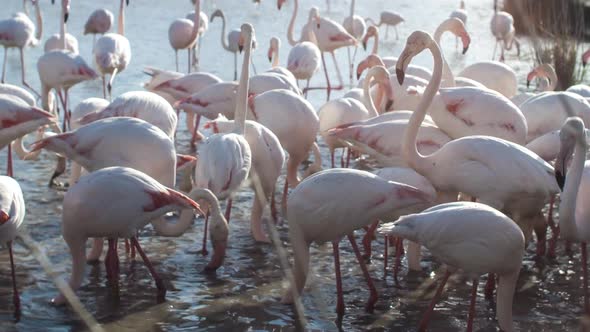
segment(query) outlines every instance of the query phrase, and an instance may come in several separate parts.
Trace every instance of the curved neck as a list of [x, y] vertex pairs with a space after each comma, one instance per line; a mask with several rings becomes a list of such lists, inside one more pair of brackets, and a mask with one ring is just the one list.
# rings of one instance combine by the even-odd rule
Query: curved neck
[[273, 49], [273, 57], [271, 67], [274, 68], [279, 66], [279, 46], [277, 46], [277, 47]]
[[39, 5], [39, 1], [36, 1], [34, 7], [35, 5], [36, 19], [36, 33], [35, 37], [37, 40], [37, 42], [41, 41], [43, 28], [43, 23], [41, 11]]
[[557, 84], [558, 79], [555, 71], [551, 68], [552, 69], [547, 70], [547, 77], [549, 80], [550, 84], [546, 91], [555, 91]]
[[376, 55], [378, 54], [379, 40], [379, 33], [377, 28], [374, 37], [374, 42], [371, 54], [375, 54]]
[[427, 157], [422, 156], [417, 150], [416, 141], [419, 128], [426, 115], [426, 112], [439, 88], [441, 82], [443, 61], [438, 45], [434, 42], [431, 42], [428, 47], [432, 54], [434, 59], [434, 64], [433, 75], [426, 88], [422, 98], [416, 109], [413, 113], [406, 128], [403, 145], [403, 151], [404, 157], [410, 166], [420, 173], [430, 168], [428, 164]]
[[67, 49], [66, 38], [65, 39], [66, 31], [66, 26], [65, 17], [66, 9], [62, 0], [61, 14], [61, 18], [60, 22], [61, 22], [60, 30], [60, 34], [62, 46], [62, 49], [66, 50]]
[[198, 36], [200, 25], [200, 0], [196, 0], [195, 3], [195, 14], [193, 20], [193, 30], [191, 36], [192, 36], [191, 40], [197, 40], [195, 39], [199, 37]]
[[251, 59], [252, 38], [252, 34], [248, 34], [245, 39], [244, 52], [244, 59], [243, 59], [241, 75], [237, 93], [235, 114], [234, 115], [235, 125], [234, 132], [238, 134], [244, 135], [248, 99], [249, 81], [249, 66]]
[[291, 46], [294, 46], [300, 42], [301, 41], [296, 41], [293, 36], [293, 31], [296, 18], [298, 9], [298, 0], [294, 0], [293, 3], [294, 3], [294, 7], [293, 12], [288, 28], [287, 37], [288, 41]]
[[[40, 154], [42, 149], [39, 149], [31, 153], [24, 145], [24, 138], [27, 135], [17, 138], [12, 144], [13, 149], [21, 160], [37, 160]], [[44, 138], [44, 131], [40, 130], [37, 130], [36, 139], [34, 140], [38, 141]]]
[[353, 0], [351, 1], [350, 12], [350, 17], [352, 18], [354, 15], [355, 4], [355, 0]]
[[443, 76], [444, 82], [443, 87], [455, 87], [456, 83], [454, 77], [454, 75], [442, 53], [441, 40], [443, 33], [450, 30], [449, 29], [445, 21], [438, 26], [434, 34], [433, 38], [438, 45], [440, 50], [441, 50], [441, 54], [443, 62]]
[[[369, 113], [369, 117], [373, 117], [378, 116], [378, 113], [374, 105], [372, 97], [370, 91], [370, 86], [374, 75], [370, 69], [363, 83], [364, 103]], [[380, 85], [378, 88], [381, 89]]]
[[496, 304], [496, 313], [499, 325], [502, 331], [510, 332], [513, 331], [512, 310], [514, 293], [520, 270], [519, 270], [511, 274], [503, 275], [499, 276]]
[[566, 239], [577, 239], [578, 232], [575, 217], [575, 211], [580, 182], [582, 178], [586, 156], [586, 147], [582, 142], [577, 142], [575, 147], [573, 159], [570, 170], [567, 174], [563, 192], [561, 195], [561, 202], [559, 208], [559, 223], [562, 236]]
[[170, 222], [163, 216], [153, 220], [151, 222], [154, 228], [158, 235], [162, 236], [171, 237], [176, 237], [180, 236], [185, 233], [190, 226], [194, 218], [193, 210], [189, 209], [185, 209], [181, 211], [180, 215], [175, 222]]
[[118, 34], [125, 36], [125, 16], [124, 12], [125, 4], [125, 0], [120, 0], [120, 7], [118, 21]]
[[226, 21], [225, 17], [222, 12], [222, 15], [218, 16], [221, 18], [222, 22], [221, 39], [221, 43], [223, 47], [226, 51], [232, 52], [232, 51], [229, 47], [228, 42], [226, 38]]

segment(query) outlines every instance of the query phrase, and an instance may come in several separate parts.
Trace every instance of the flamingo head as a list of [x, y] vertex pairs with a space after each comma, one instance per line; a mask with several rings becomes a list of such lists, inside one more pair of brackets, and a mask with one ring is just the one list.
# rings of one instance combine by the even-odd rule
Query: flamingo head
[[240, 53], [241, 53], [243, 49], [246, 42], [249, 41], [251, 45], [249, 46], [252, 47], [252, 43], [254, 34], [254, 29], [252, 25], [248, 23], [244, 23], [241, 27], [241, 30], [238, 42], [238, 46]]
[[408, 38], [404, 49], [400, 55], [396, 64], [396, 74], [399, 84], [402, 85], [404, 80], [405, 75], [405, 71], [413, 58], [420, 53], [425, 49], [431, 47], [432, 44], [435, 43], [431, 36], [426, 32], [418, 30], [413, 32]]
[[221, 17], [222, 19], [224, 18], [224, 14], [223, 14], [222, 10], [218, 9], [214, 11], [210, 17], [210, 22], [213, 22], [213, 19], [216, 17]]
[[281, 9], [283, 5], [286, 1], [287, 0], [277, 0], [277, 6], [278, 10], [282, 10]]
[[7, 144], [12, 141], [29, 133], [34, 131], [38, 128], [56, 121], [55, 117], [50, 113], [36, 107], [32, 107], [19, 99], [4, 95], [5, 97], [0, 96], [0, 109], [4, 110], [0, 116], [0, 142]]
[[274, 37], [274, 35], [270, 40], [270, 45], [268, 50], [267, 55], [269, 62], [272, 62], [273, 54], [274, 54], [279, 51], [280, 45], [280, 40], [278, 37]]
[[471, 40], [469, 35], [464, 24], [460, 19], [456, 18], [449, 18], [444, 22], [448, 24], [448, 30], [456, 36], [460, 38], [462, 42], [463, 46], [462, 54], [466, 53], [470, 45]]
[[580, 144], [583, 148], [584, 152], [588, 148], [588, 144], [586, 140], [586, 134], [583, 120], [578, 117], [569, 117], [564, 123], [559, 133], [560, 139], [560, 149], [555, 164], [555, 178], [561, 190], [563, 190], [567, 171], [567, 166], [574, 152], [576, 145]]
[[[70, 7], [70, 0], [62, 0], [62, 7], [64, 14], [64, 23], [67, 23], [69, 15]], [[52, 3], [54, 3], [54, 0], [52, 0]]]
[[541, 77], [549, 79], [550, 77], [555, 76], [555, 71], [551, 65], [549, 64], [541, 64], [528, 73], [527, 78], [527, 88], [529, 88], [530, 84], [531, 81], [536, 77]]
[[[389, 73], [385, 67], [380, 65], [378, 65], [371, 68], [368, 73], [366, 79], [369, 80], [373, 79], [382, 89], [385, 93], [386, 97], [385, 110], [386, 112], [393, 104], [393, 89], [392, 89], [389, 77]], [[370, 84], [369, 82], [365, 84]]]
[[376, 26], [372, 25], [370, 25], [367, 29], [367, 31], [363, 37], [362, 42], [363, 48], [366, 52], [368, 40], [372, 37], [378, 38], [378, 29]]
[[197, 162], [197, 157], [189, 155], [177, 154], [176, 157], [176, 167], [177, 171], [180, 171], [188, 168], [192, 168]]
[[310, 23], [314, 21], [315, 21], [317, 29], [321, 28], [320, 27], [321, 18], [319, 12], [319, 8], [314, 6], [310, 9], [310, 10], [308, 18], [308, 22]]
[[216, 271], [223, 263], [227, 246], [229, 233], [229, 229], [227, 223], [222, 213], [210, 217], [217, 219], [211, 221], [210, 228], [210, 239], [212, 244], [213, 250], [213, 254], [211, 260], [204, 270], [209, 271]]
[[10, 220], [10, 215], [6, 212], [2, 210], [0, 210], [0, 226], [4, 224]]
[[384, 66], [384, 64], [382, 60], [378, 55], [374, 54], [370, 54], [363, 60], [358, 64], [357, 69], [357, 80], [359, 79], [362, 74], [363, 71], [368, 68], [372, 68], [376, 66]]

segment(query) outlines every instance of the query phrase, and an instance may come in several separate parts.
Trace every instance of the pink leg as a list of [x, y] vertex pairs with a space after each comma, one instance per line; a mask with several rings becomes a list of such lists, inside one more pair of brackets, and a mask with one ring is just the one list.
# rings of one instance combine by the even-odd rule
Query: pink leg
[[552, 237], [549, 241], [549, 247], [547, 255], [550, 257], [555, 257], [556, 244], [559, 236], [559, 226], [555, 224], [553, 217], [554, 203], [555, 199], [555, 195], [551, 195], [547, 219], [547, 223], [552, 233]]
[[323, 67], [324, 72], [326, 80], [327, 87], [306, 87], [303, 92], [306, 93], [310, 90], [326, 89], [327, 91], [327, 100], [331, 99], [330, 98], [331, 87], [330, 83], [329, 76], [326, 65], [325, 57], [324, 56], [324, 52], [321, 52], [322, 67]]
[[207, 238], [208, 226], [209, 212], [207, 212], [205, 218], [205, 222], [203, 234], [202, 249], [201, 253], [204, 256], [208, 255], [207, 246]]
[[370, 292], [370, 295], [365, 308], [366, 312], [372, 313], [375, 305], [378, 299], [378, 294], [368, 270], [360, 252], [353, 234], [349, 234], [348, 238], [351, 244], [362, 271]]
[[451, 274], [449, 271], [446, 271], [434, 296], [427, 310], [421, 319], [418, 331], [426, 331], [427, 327], [436, 304], [438, 301], [443, 291], [444, 287], [448, 280]]
[[479, 278], [477, 278], [473, 280], [471, 299], [467, 325], [467, 332], [471, 332], [473, 328], [473, 322], [475, 315], [475, 308]]
[[374, 237], [375, 231], [379, 223], [379, 221], [375, 221], [375, 222], [371, 224], [362, 240], [363, 245], [365, 253], [363, 257], [366, 259], [370, 259], [371, 258], [372, 248], [371, 244]]
[[285, 180], [283, 191], [281, 204], [282, 208], [283, 215], [285, 216], [287, 211], [287, 205], [288, 187], [288, 181], [286, 177]]
[[225, 217], [229, 225], [230, 219], [230, 217], [233, 200], [230, 198], [228, 198], [227, 201], [225, 215]]
[[336, 280], [337, 296], [337, 303], [336, 310], [339, 321], [343, 317], [345, 308], [343, 298], [343, 291], [342, 286], [341, 275], [339, 255], [339, 243], [333, 240], [332, 244], [333, 248], [333, 252], [335, 267]]
[[583, 283], [584, 305], [584, 310], [586, 314], [590, 314], [590, 303], [588, 295], [588, 278], [587, 259], [587, 255], [586, 242], [582, 242], [581, 245], [582, 256], [583, 274]]
[[136, 237], [131, 237], [130, 241], [133, 247], [134, 246], [141, 257], [153, 278], [156, 284], [158, 291], [158, 299], [162, 300], [165, 298], [166, 290], [165, 286], [162, 280], [159, 276], [151, 263], [140, 246], [139, 242], [138, 242]]
[[546, 251], [547, 224], [543, 225], [545, 226], [539, 227], [535, 227], [534, 231], [537, 237], [537, 245], [536, 252], [537, 256], [541, 256], [545, 255]]
[[12, 152], [11, 143], [9, 143], [8, 145], [8, 149], [7, 168], [7, 174], [9, 177], [13, 177], [13, 168], [12, 163], [13, 165], [12, 158]]
[[493, 297], [493, 293], [495, 289], [495, 282], [496, 277], [494, 273], [490, 273], [489, 272], [488, 277], [485, 287], [485, 296], [488, 300], [489, 299]]
[[17, 321], [20, 319], [21, 311], [20, 304], [20, 300], [19, 293], [17, 288], [15, 270], [13, 255], [12, 245], [12, 241], [9, 241], [7, 244], [9, 252], [9, 255], [11, 267], [11, 272], [13, 287], [13, 294], [14, 312], [14, 316]]
[[195, 119], [195, 125], [193, 130], [190, 144], [192, 149], [194, 149], [196, 145], [197, 138], [198, 136], [199, 138], [199, 140], [203, 138], [201, 137], [199, 137], [198, 128], [200, 123], [201, 117], [201, 115], [197, 115]]
[[384, 281], [386, 279], [387, 271], [388, 252], [389, 243], [388, 242], [388, 237], [389, 236], [385, 235], [384, 247], [384, 262], [383, 273], [383, 277]]
[[330, 151], [331, 161], [331, 168], [335, 168], [335, 161], [334, 150], [332, 150]]
[[351, 156], [351, 152], [350, 148], [347, 148], [346, 150], [347, 152], [345, 166], [347, 168], [349, 168]]

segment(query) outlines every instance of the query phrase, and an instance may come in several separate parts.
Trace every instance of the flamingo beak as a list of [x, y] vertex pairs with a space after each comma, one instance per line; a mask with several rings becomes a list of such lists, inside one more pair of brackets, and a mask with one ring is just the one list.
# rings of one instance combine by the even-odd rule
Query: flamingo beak
[[405, 77], [405, 73], [403, 69], [396, 68], [396, 74], [398, 81], [399, 84], [402, 85]]
[[66, 11], [64, 15], [64, 23], [67, 23], [69, 16], [69, 11]]
[[129, 6], [129, 0], [126, 0], [126, 6]]
[[10, 217], [10, 215], [9, 214], [2, 210], [0, 210], [0, 226], [4, 224], [9, 221]]
[[560, 170], [555, 170], [555, 178], [558, 185], [561, 191], [563, 192], [566, 176], [565, 174], [562, 174]]
[[530, 83], [537, 75], [537, 71], [535, 70], [531, 71], [527, 76], [527, 89], [529, 88], [530, 84]]

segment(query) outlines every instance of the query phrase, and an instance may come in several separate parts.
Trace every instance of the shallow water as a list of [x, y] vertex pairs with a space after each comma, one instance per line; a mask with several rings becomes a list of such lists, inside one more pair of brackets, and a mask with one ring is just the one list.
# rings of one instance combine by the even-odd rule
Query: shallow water
[[[149, 229], [141, 234], [141, 244], [163, 278], [168, 289], [166, 302], [158, 304], [154, 285], [148, 272], [139, 258], [134, 260], [121, 254], [120, 296], [116, 296], [106, 281], [104, 265], [88, 266], [86, 281], [78, 293], [83, 305], [109, 330], [123, 331], [214, 330], [293, 330], [302, 328], [292, 308], [278, 303], [283, 283], [283, 274], [277, 252], [273, 246], [255, 243], [249, 234], [248, 219], [252, 196], [245, 188], [235, 199], [231, 222], [230, 243], [224, 266], [213, 275], [202, 272], [208, 258], [199, 253], [202, 236], [202, 218], [185, 235], [176, 239], [153, 237]], [[365, 313], [364, 304], [368, 295], [362, 275], [348, 243], [342, 242], [342, 268], [346, 308], [343, 330], [377, 330], [414, 331], [434, 291], [434, 282], [440, 268], [426, 252], [421, 273], [409, 273], [402, 267], [399, 286], [394, 285], [390, 269], [385, 280], [383, 273], [383, 240], [374, 243], [373, 260], [369, 267], [380, 294], [374, 315]], [[514, 322], [517, 330], [555, 331], [575, 330], [582, 311], [581, 272], [579, 254], [567, 258], [560, 243], [557, 260], [535, 259], [533, 244], [525, 259], [514, 303]], [[57, 293], [54, 284], [26, 248], [18, 244], [14, 248], [23, 313], [19, 323], [12, 320], [12, 294], [7, 250], [0, 252], [0, 331], [51, 331], [84, 330], [84, 325], [69, 308], [50, 306], [47, 301]], [[189, 1], [132, 0], [127, 10], [127, 33], [132, 46], [133, 56], [129, 68], [118, 76], [112, 95], [139, 89], [146, 78], [141, 69], [147, 65], [169, 69], [174, 69], [174, 55], [167, 41], [168, 24], [175, 18], [182, 17], [192, 9]], [[70, 269], [70, 258], [60, 230], [61, 202], [64, 193], [45, 187], [52, 170], [53, 160], [49, 154], [42, 154], [47, 158], [34, 162], [16, 161], [15, 174], [23, 189], [27, 205], [26, 230], [41, 246], [59, 274], [67, 279]], [[281, 51], [283, 63], [289, 48], [285, 38], [292, 7], [290, 3], [279, 13], [275, 1], [265, 1], [258, 8], [248, 0], [237, 6], [235, 0], [203, 0], [203, 10], [209, 14], [216, 8], [223, 8], [232, 29], [246, 20], [254, 24], [260, 47], [254, 54], [258, 71], [269, 67], [266, 57], [269, 37], [276, 34], [284, 39]], [[398, 55], [403, 47], [403, 39], [415, 28], [432, 31], [459, 3], [453, 0], [430, 0], [396, 1], [373, 0], [357, 2], [357, 12], [364, 17], [386, 8], [398, 11], [406, 17], [406, 23], [399, 28], [400, 41], [393, 40], [394, 32], [390, 30], [390, 40], [381, 43], [380, 52], [385, 55]], [[303, 300], [308, 330], [335, 330], [335, 287], [331, 246], [327, 245], [312, 250], [313, 268]], [[443, 38], [445, 53], [451, 66], [457, 70], [472, 62], [491, 58], [493, 45], [489, 29], [492, 1], [467, 1], [472, 44], [467, 55], [461, 56], [454, 48], [453, 38]], [[444, 331], [465, 329], [470, 283], [458, 275], [452, 279], [432, 318], [431, 331]], [[229, 80], [233, 75], [233, 57], [219, 46], [220, 23], [214, 22], [202, 41], [201, 68]], [[96, 1], [73, 1], [68, 30], [78, 38], [82, 56], [90, 60], [92, 37], [81, 35], [85, 20], [96, 7]], [[496, 331], [494, 302], [483, 299], [483, 277], [476, 307], [475, 330]], [[102, 95], [99, 81], [77, 85], [71, 92], [72, 106], [84, 98]], [[28, 80], [34, 87], [40, 87], [35, 62], [42, 53], [41, 45], [25, 51]], [[45, 37], [57, 31], [59, 7], [42, 0], [45, 22]], [[523, 85], [532, 57], [527, 46], [520, 60], [509, 54], [507, 61], [517, 72]], [[20, 65], [17, 51], [10, 50], [8, 60], [8, 83], [20, 82]], [[180, 153], [190, 153], [185, 122], [181, 121], [176, 146]], [[348, 4], [332, 1], [331, 12], [325, 14], [340, 21], [348, 14]], [[297, 27], [307, 18], [307, 8], [316, 4], [325, 13], [325, 1], [301, 1]], [[21, 1], [9, 0], [4, 2], [3, 18], [21, 9]], [[311, 92], [309, 98], [317, 110], [325, 100], [324, 92]], [[285, 224], [279, 227], [282, 245], [289, 250]], [[415, 60], [419, 64], [430, 65], [430, 58], [424, 54]], [[346, 50], [336, 52], [341, 64], [346, 62]], [[113, 0], [105, 4], [115, 13], [118, 1]], [[186, 67], [186, 53], [180, 53], [181, 69]], [[319, 72], [314, 81], [323, 84], [323, 76]], [[5, 152], [0, 157], [0, 166], [5, 164]], [[347, 68], [342, 68], [344, 78], [348, 76]]]

